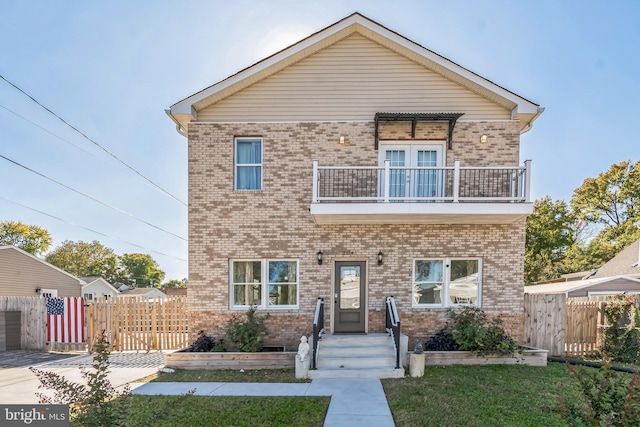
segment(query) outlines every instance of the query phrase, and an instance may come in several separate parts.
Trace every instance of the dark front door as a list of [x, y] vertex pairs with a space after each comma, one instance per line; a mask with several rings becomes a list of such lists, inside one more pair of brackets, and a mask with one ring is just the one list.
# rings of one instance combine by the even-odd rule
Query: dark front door
[[366, 269], [366, 262], [348, 262], [340, 261], [335, 263], [335, 278], [334, 311], [335, 315], [334, 328], [334, 333], [365, 333], [365, 319], [366, 301], [365, 297]]

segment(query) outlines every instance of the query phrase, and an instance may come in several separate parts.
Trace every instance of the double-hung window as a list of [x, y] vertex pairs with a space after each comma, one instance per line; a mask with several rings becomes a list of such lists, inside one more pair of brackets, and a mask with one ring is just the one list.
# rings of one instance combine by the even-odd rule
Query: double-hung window
[[262, 190], [262, 148], [263, 142], [262, 138], [235, 138], [235, 156], [234, 154], [235, 177], [234, 190]]
[[260, 308], [297, 308], [299, 284], [298, 273], [298, 262], [293, 260], [233, 260], [231, 264], [231, 290], [230, 307], [235, 308], [246, 308], [254, 305]]
[[462, 259], [454, 259], [445, 258], [441, 259], [419, 259], [414, 261], [413, 282], [413, 307], [446, 307], [458, 305], [475, 305], [480, 306], [481, 288], [481, 262], [480, 258]]

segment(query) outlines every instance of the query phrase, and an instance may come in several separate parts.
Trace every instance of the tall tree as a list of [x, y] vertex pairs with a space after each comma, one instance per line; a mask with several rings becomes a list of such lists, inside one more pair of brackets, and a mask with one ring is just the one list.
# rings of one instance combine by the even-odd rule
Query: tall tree
[[153, 287], [159, 285], [165, 277], [165, 273], [159, 269], [159, 265], [150, 255], [137, 253], [125, 254], [119, 257], [119, 282], [129, 285], [139, 287]]
[[51, 245], [52, 241], [50, 233], [44, 228], [34, 225], [28, 225], [18, 221], [2, 221], [0, 224], [0, 245], [12, 245], [34, 255], [40, 255], [46, 252]]
[[72, 241], [64, 241], [61, 245], [57, 247], [46, 256], [45, 260], [51, 264], [77, 277], [96, 276], [102, 277], [113, 284], [117, 278], [117, 270], [118, 258], [112, 249], [104, 246], [96, 240], [90, 243], [80, 241], [76, 242]]
[[563, 263], [566, 253], [576, 240], [577, 230], [575, 218], [566, 203], [561, 200], [552, 201], [549, 197], [534, 201], [534, 213], [528, 217], [526, 228], [525, 263], [525, 283], [529, 285], [538, 281], [551, 279], [559, 276], [563, 272]]
[[624, 161], [613, 165], [606, 171], [600, 174], [595, 178], [587, 178], [580, 187], [576, 189], [570, 203], [575, 215], [594, 229], [596, 234], [594, 238], [588, 241], [578, 241], [576, 249], [571, 252], [568, 260], [575, 268], [586, 267], [595, 269], [610, 259], [628, 245], [640, 237], [640, 228], [637, 224], [640, 219], [640, 159], [634, 163], [630, 161]]

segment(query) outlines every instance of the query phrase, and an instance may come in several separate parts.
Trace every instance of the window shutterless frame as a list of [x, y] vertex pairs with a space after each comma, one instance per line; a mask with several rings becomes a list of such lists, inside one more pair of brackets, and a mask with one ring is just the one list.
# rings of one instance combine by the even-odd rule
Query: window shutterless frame
[[236, 259], [229, 261], [229, 308], [243, 310], [255, 305], [259, 309], [272, 309], [276, 310], [287, 309], [299, 309], [299, 261], [294, 259]]
[[481, 306], [482, 284], [482, 258], [468, 257], [470, 258], [449, 258], [415, 259], [413, 263], [412, 280], [412, 306], [418, 308], [441, 308], [464, 305]]
[[263, 139], [259, 137], [236, 137], [234, 140], [234, 190], [241, 191], [257, 191], [262, 190], [263, 176], [262, 177], [263, 147]]

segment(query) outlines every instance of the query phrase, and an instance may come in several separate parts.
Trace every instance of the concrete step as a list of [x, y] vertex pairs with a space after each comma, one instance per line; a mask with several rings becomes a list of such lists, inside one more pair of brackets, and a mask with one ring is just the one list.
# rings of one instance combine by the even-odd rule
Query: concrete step
[[321, 342], [319, 346], [319, 352], [324, 357], [341, 357], [364, 356], [386, 356], [395, 357], [395, 352], [393, 347], [388, 345], [382, 346], [356, 346], [350, 347], [330, 346], [326, 346]]
[[338, 335], [324, 334], [319, 342], [326, 347], [333, 346], [364, 347], [373, 346], [381, 346], [392, 345], [392, 338], [387, 334], [379, 334], [360, 335]]
[[320, 353], [317, 364], [318, 369], [346, 368], [350, 369], [355, 368], [361, 369], [368, 368], [372, 369], [379, 368], [395, 368], [395, 356], [361, 356], [339, 357], [326, 357]]
[[310, 379], [367, 379], [402, 378], [405, 376], [405, 372], [403, 368], [398, 369], [388, 368], [380, 368], [374, 369], [368, 368], [354, 369], [340, 368], [330, 369], [326, 368], [324, 369], [310, 370], [308, 374]]

